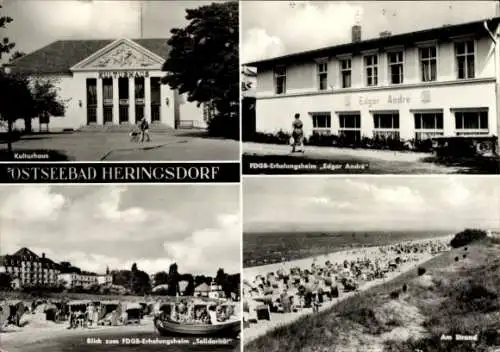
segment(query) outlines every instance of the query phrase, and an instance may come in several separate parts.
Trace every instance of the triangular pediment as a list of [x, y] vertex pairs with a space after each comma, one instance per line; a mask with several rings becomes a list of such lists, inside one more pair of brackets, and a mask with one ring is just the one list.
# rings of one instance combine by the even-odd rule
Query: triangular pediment
[[103, 70], [118, 69], [160, 69], [166, 59], [159, 56], [130, 40], [126, 39], [120, 39], [110, 44], [79, 63], [72, 67], [72, 71]]

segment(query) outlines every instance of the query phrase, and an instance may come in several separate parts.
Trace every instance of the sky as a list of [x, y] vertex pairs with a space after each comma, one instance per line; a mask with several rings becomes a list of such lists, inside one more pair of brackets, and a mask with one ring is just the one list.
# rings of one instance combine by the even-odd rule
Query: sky
[[[16, 50], [28, 53], [57, 40], [68, 39], [93, 39], [140, 38], [140, 1], [97, 0], [0, 0], [0, 4], [4, 3], [0, 13], [11, 17], [15, 20], [1, 31], [1, 37], [7, 36], [12, 41], [16, 43]], [[192, 0], [188, 1], [174, 1], [157, 0], [153, 1], [143, 1], [143, 38], [169, 38], [171, 28], [183, 27], [189, 22], [185, 19], [186, 9], [195, 8], [217, 1]]]
[[240, 256], [241, 222], [238, 185], [201, 185], [196, 187], [187, 185], [159, 186], [59, 186], [37, 185], [25, 186], [12, 185], [0, 187], [0, 255], [11, 254], [23, 247], [27, 247], [39, 255], [43, 254], [55, 261], [68, 261], [84, 270], [104, 273], [108, 265], [112, 269], [129, 269], [135, 261], [140, 269], [152, 274], [162, 270], [168, 271], [170, 264], [177, 262], [180, 273], [215, 275], [218, 268], [223, 268], [226, 273], [239, 273], [241, 264]]
[[448, 24], [454, 24], [473, 21], [496, 16], [500, 3], [496, 1], [478, 1], [313, 1], [241, 1], [241, 33], [240, 55], [242, 63], [262, 59], [349, 42], [351, 37], [351, 27], [358, 21], [362, 28], [362, 40], [379, 36], [380, 32], [388, 30], [394, 34], [426, 29]]
[[330, 178], [306, 177], [247, 178], [244, 184], [243, 204], [244, 214], [243, 219], [245, 232], [302, 230], [311, 231], [400, 230], [462, 230], [469, 227], [494, 230], [500, 228], [500, 180], [496, 177], [463, 177], [459, 176], [439, 177], [395, 177], [391, 176], [377, 177]]

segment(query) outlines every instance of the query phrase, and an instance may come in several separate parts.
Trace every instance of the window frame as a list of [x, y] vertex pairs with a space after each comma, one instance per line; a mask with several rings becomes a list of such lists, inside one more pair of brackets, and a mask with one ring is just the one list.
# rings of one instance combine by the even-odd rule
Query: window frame
[[[395, 138], [400, 138], [401, 120], [399, 111], [372, 111], [373, 125], [374, 127], [373, 134], [375, 138], [378, 135], [387, 137], [389, 135], [393, 134]], [[377, 127], [377, 116], [381, 115], [389, 115], [393, 117], [391, 121], [391, 127]], [[395, 116], [397, 117], [397, 127], [394, 127], [395, 125], [394, 121], [396, 121], [394, 118]]]
[[[444, 113], [442, 110], [428, 111], [423, 110], [421, 111], [416, 111], [412, 112], [414, 118], [415, 140], [423, 140], [431, 138], [437, 136], [444, 136]], [[434, 115], [434, 125], [437, 127], [431, 128], [424, 128], [423, 119], [423, 115], [430, 115]], [[441, 118], [441, 128], [439, 125], [437, 117], [439, 114]], [[417, 115], [420, 120], [420, 127], [417, 127]], [[424, 138], [421, 136], [425, 136]]]
[[[312, 130], [313, 134], [317, 133], [321, 135], [330, 135], [332, 132], [332, 113], [328, 111], [318, 111], [316, 112], [309, 112], [309, 116], [311, 117], [312, 121]], [[316, 127], [317, 121], [317, 117], [320, 117], [318, 116], [326, 117], [325, 120], [325, 127]]]
[[[340, 79], [340, 87], [343, 89], [348, 89], [352, 88], [352, 57], [348, 56], [350, 57], [343, 57], [339, 58]], [[345, 86], [344, 83], [345, 83], [344, 78], [344, 73], [348, 73], [347, 72], [349, 73], [349, 86]], [[349, 67], [344, 69], [343, 64], [344, 62], [349, 62]]]
[[[454, 127], [455, 133], [457, 136], [478, 135], [489, 135], [490, 131], [489, 130], [489, 113], [488, 109], [482, 108], [476, 109], [456, 109], [452, 110], [453, 115], [455, 124]], [[465, 116], [466, 112], [468, 114], [472, 113], [476, 113], [477, 115], [478, 128], [464, 128], [465, 124]], [[486, 118], [485, 116], [486, 127], [482, 126], [481, 121], [481, 114], [485, 112]], [[458, 114], [462, 114], [462, 126], [460, 129], [458, 126]]]
[[[274, 92], [275, 95], [285, 95], [287, 92], [287, 75], [288, 71], [286, 66], [276, 66], [273, 71]], [[281, 79], [279, 78], [283, 79], [283, 87], [281, 92], [278, 92], [278, 79]], [[278, 72], [279, 70], [283, 70], [283, 72]]]
[[[363, 63], [363, 69], [365, 86], [368, 87], [375, 87], [379, 86], [379, 81], [380, 83], [379, 76], [380, 72], [379, 68], [380, 62], [380, 55], [377, 53], [368, 53], [362, 56]], [[369, 58], [375, 58], [377, 63], [368, 65], [367, 60]], [[375, 78], [375, 83], [369, 84], [369, 79], [371, 78]], [[375, 74], [374, 75], [372, 70], [372, 75], [369, 75], [368, 70], [370, 69], [375, 70]]]
[[[405, 52], [404, 48], [397, 48], [399, 49], [388, 50], [387, 53], [387, 63], [388, 73], [387, 71], [389, 85], [401, 85], [405, 83]], [[401, 65], [400, 82], [398, 83], [393, 83], [392, 76], [393, 78], [392, 71], [392, 66], [396, 66], [394, 65]], [[390, 59], [391, 55], [399, 54], [400, 53], [401, 55], [401, 61], [399, 62], [393, 63], [392, 64]]]
[[[315, 76], [316, 86], [318, 91], [327, 91], [329, 86], [328, 83], [329, 83], [329, 79], [328, 75], [329, 71], [329, 64], [328, 59], [317, 59], [315, 63]], [[326, 80], [325, 85], [325, 86], [322, 90], [321, 84], [323, 75]], [[323, 66], [325, 70], [321, 70], [321, 66]]]
[[[420, 82], [434, 82], [438, 81], [439, 55], [439, 48], [436, 42], [431, 44], [417, 46], [418, 54], [419, 71], [418, 73], [420, 78]], [[434, 60], [435, 62], [435, 78], [428, 80], [424, 80], [424, 64], [423, 66], [424, 61], [428, 62], [430, 66]], [[433, 58], [429, 56], [429, 57], [424, 59], [422, 56], [422, 50], [429, 50], [433, 48], [435, 49], [435, 55]], [[430, 74], [432, 71], [429, 66]]]
[[[477, 40], [470, 36], [464, 36], [459, 38], [455, 38], [452, 43], [453, 43], [453, 57], [454, 57], [453, 61], [455, 77], [456, 80], [462, 80], [473, 79], [477, 77], [477, 54], [478, 50], [477, 45]], [[472, 56], [473, 54], [473, 63], [474, 71], [472, 77], [468, 77], [465, 73], [463, 78], [459, 78], [459, 70], [458, 57], [461, 56], [467, 57], [471, 54], [467, 52], [467, 45], [465, 44], [465, 54], [457, 54], [457, 45], [466, 43], [468, 42], [472, 42], [473, 51]], [[464, 69], [468, 70], [466, 64]]]

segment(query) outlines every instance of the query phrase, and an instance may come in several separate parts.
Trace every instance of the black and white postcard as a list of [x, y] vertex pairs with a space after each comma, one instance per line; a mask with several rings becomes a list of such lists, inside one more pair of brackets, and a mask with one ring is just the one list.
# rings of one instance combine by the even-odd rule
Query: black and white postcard
[[250, 174], [440, 174], [461, 173], [500, 174], [499, 142], [500, 32], [500, 11], [498, 1], [348, 1], [242, 1], [241, 5], [242, 125], [244, 172]]
[[244, 186], [243, 289], [244, 351], [275, 351], [496, 351], [500, 345], [498, 320], [500, 279], [500, 184], [496, 178], [474, 177], [362, 177], [339, 178], [283, 177], [245, 179]]
[[0, 3], [0, 25], [3, 41], [0, 45], [0, 94], [2, 98], [0, 106], [0, 159], [9, 161], [120, 161], [239, 160], [239, 53], [238, 3], [234, 1], [181, 1], [5, 0]]
[[54, 186], [42, 185], [20, 186], [0, 186], [0, 350], [11, 352], [104, 351], [240, 351], [239, 335], [241, 328], [240, 280], [241, 252], [240, 190], [238, 185], [162, 186]]

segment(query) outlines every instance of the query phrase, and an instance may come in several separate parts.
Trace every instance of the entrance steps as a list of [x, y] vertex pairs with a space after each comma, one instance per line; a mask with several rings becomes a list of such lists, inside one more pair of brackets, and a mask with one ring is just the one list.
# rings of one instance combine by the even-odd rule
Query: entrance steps
[[[92, 124], [90, 125], [83, 126], [77, 131], [84, 132], [94, 132], [117, 133], [128, 133], [133, 130], [139, 130], [135, 125], [128, 124], [112, 125], [113, 124], [105, 125], [98, 125]], [[150, 132], [155, 133], [172, 133], [176, 130], [169, 126], [163, 124], [153, 123], [149, 125], [150, 129]]]

